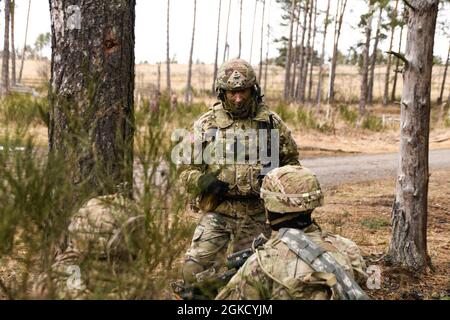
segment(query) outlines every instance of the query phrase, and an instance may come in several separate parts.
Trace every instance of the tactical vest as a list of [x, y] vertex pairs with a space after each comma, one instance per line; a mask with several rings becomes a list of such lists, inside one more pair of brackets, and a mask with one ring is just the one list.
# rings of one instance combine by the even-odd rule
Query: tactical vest
[[[221, 147], [222, 154], [218, 154], [217, 158], [222, 159], [226, 158], [225, 163], [215, 163], [209, 165], [207, 171], [212, 172], [220, 171], [218, 178], [221, 180], [230, 184], [230, 190], [225, 196], [230, 198], [247, 197], [253, 197], [258, 198], [263, 177], [261, 173], [264, 167], [270, 166], [270, 163], [261, 161], [260, 152], [261, 146], [264, 145], [264, 154], [271, 155], [271, 149], [270, 130], [274, 128], [272, 117], [269, 110], [257, 113], [256, 117], [244, 119], [233, 119], [229, 113], [225, 111], [221, 105], [217, 105], [212, 108], [213, 114], [211, 120], [206, 128], [202, 128], [205, 132], [203, 143], [203, 150], [216, 150]], [[257, 134], [245, 136], [245, 139], [239, 139], [234, 136], [227, 135], [227, 130], [234, 130], [235, 132], [252, 130]], [[260, 143], [259, 138], [259, 130], [266, 130], [268, 140], [264, 143]], [[214, 131], [216, 131], [213, 137], [206, 134]], [[251, 150], [256, 150], [256, 158], [254, 151], [252, 154]], [[216, 155], [213, 151], [211, 154]]]
[[328, 279], [327, 283], [335, 293], [336, 292], [341, 300], [370, 300], [367, 295], [356, 282], [355, 280], [348, 275], [331, 254], [315, 243], [302, 231], [297, 229], [281, 229], [278, 235], [278, 239], [287, 245], [289, 249], [293, 252], [302, 260], [310, 266], [314, 271], [335, 276]]

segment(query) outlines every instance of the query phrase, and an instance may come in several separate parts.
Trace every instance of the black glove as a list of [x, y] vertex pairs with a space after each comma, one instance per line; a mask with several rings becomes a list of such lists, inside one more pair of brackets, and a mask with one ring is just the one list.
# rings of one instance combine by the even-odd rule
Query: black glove
[[202, 192], [214, 194], [220, 194], [225, 192], [228, 191], [229, 183], [224, 182], [218, 179], [217, 177], [220, 171], [216, 171], [216, 172], [204, 174], [198, 179], [198, 186]]

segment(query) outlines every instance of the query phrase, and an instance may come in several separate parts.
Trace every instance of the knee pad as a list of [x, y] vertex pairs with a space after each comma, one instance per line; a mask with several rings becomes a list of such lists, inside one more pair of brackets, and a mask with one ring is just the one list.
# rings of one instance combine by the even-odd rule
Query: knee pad
[[185, 284], [191, 284], [196, 282], [196, 277], [195, 275], [202, 272], [206, 270], [207, 268], [201, 264], [193, 260], [192, 258], [188, 258], [185, 262], [182, 269], [182, 274]]

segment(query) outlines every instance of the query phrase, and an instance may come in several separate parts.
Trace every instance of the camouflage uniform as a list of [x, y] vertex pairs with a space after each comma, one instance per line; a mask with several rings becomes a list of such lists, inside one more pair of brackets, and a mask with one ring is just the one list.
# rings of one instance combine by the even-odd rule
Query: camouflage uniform
[[[144, 226], [143, 216], [130, 217], [124, 209], [129, 203], [129, 199], [117, 194], [90, 199], [71, 219], [68, 230], [68, 236], [69, 244], [67, 249], [56, 257], [56, 261], [52, 267], [54, 288], [57, 296], [64, 299], [85, 299], [90, 293], [85, 284], [87, 274], [91, 278], [103, 278], [98, 274], [94, 274], [95, 270], [105, 269], [105, 262], [114, 262], [114, 267], [118, 266], [117, 261], [129, 261], [135, 253], [127, 238], [139, 228]], [[46, 295], [48, 280], [46, 275], [41, 275], [33, 290], [33, 294], [38, 297]], [[77, 280], [73, 277], [76, 269], [80, 271], [80, 282], [72, 288], [68, 284], [73, 280]], [[89, 266], [87, 271], [82, 267], [88, 259]]]
[[[189, 193], [195, 197], [196, 201], [195, 207], [199, 209], [203, 215], [195, 231], [183, 271], [185, 282], [195, 281], [194, 275], [214, 266], [222, 266], [229, 246], [233, 252], [238, 251], [249, 246], [254, 238], [262, 233], [269, 235], [271, 231], [265, 223], [264, 208], [263, 203], [259, 196], [260, 186], [262, 181], [261, 172], [263, 165], [259, 160], [257, 164], [235, 164], [217, 165], [197, 164], [185, 165], [180, 168], [181, 178]], [[291, 135], [290, 131], [280, 117], [274, 113], [257, 97], [253, 97], [247, 106], [248, 115], [240, 118], [223, 97], [225, 91], [251, 88], [258, 92], [259, 88], [256, 82], [256, 77], [251, 66], [243, 60], [232, 60], [221, 67], [218, 74], [217, 87], [221, 101], [216, 104], [194, 124], [193, 134], [202, 137], [202, 152], [214, 142], [207, 139], [205, 133], [212, 129], [219, 130], [216, 136], [219, 141], [227, 129], [257, 130], [279, 129], [279, 165], [299, 164], [299, 155], [297, 146]], [[198, 187], [199, 178], [206, 173], [218, 172], [218, 179], [230, 184], [228, 191], [222, 195], [220, 200], [213, 198], [211, 206], [209, 195], [202, 194]], [[245, 154], [245, 160], [250, 155]]]
[[[279, 234], [274, 233], [273, 237], [262, 248], [256, 249], [255, 254], [251, 256], [215, 299], [221, 300], [226, 299], [234, 300], [301, 299], [310, 300], [341, 299], [342, 297], [336, 289], [336, 274], [328, 272], [319, 272], [297, 254]], [[265, 177], [261, 192], [268, 215], [272, 212], [277, 213], [278, 218], [273, 220], [268, 216], [269, 221], [272, 227], [294, 220], [304, 213], [310, 215], [313, 209], [323, 204], [323, 196], [320, 185], [315, 176], [310, 170], [299, 166], [287, 166], [272, 171]], [[365, 268], [365, 263], [356, 244], [352, 241], [343, 237], [322, 231], [314, 221], [301, 230], [309, 240], [334, 258], [333, 265], [335, 270], [337, 264], [347, 277], [361, 283], [366, 279]], [[280, 232], [298, 232], [299, 229], [280, 229]]]

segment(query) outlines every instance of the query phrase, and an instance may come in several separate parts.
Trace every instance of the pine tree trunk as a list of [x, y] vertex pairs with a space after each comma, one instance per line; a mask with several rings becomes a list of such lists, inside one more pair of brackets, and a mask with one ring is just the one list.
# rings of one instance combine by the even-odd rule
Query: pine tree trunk
[[305, 61], [301, 77], [301, 83], [299, 93], [299, 100], [303, 103], [305, 102], [305, 98], [307, 79], [309, 67], [311, 60], [311, 50], [312, 28], [312, 19], [314, 3], [314, 0], [310, 0], [310, 2], [308, 14], [309, 14], [308, 21], [308, 33], [306, 45], [306, 50]]
[[240, 11], [239, 28], [239, 45], [238, 58], [241, 58], [242, 48], [242, 16], [243, 4], [243, 0], [240, 0]]
[[298, 9], [298, 13], [295, 20], [296, 24], [296, 30], [294, 50], [293, 59], [293, 72], [292, 79], [290, 85], [290, 91], [291, 97], [294, 95], [295, 91], [295, 85], [297, 77], [297, 70], [299, 54], [298, 35], [299, 31], [300, 19], [300, 5]]
[[22, 81], [23, 71], [25, 58], [26, 52], [26, 47], [28, 35], [29, 23], [31, 7], [31, 0], [29, 0], [28, 7], [27, 17], [26, 24], [25, 37], [24, 41], [24, 45], [22, 53], [21, 66], [20, 65], [19, 77], [18, 82], [21, 83]]
[[441, 104], [443, 99], [443, 97], [446, 81], [448, 69], [450, 58], [450, 45], [449, 47], [448, 54], [445, 66], [443, 78], [441, 88], [440, 95], [437, 101], [438, 104]]
[[292, 56], [293, 29], [295, 12], [295, 0], [291, 0], [290, 17], [290, 29], [288, 42], [287, 47], [287, 52], [285, 70], [284, 93], [284, 100], [286, 100], [290, 99], [291, 74]]
[[161, 92], [161, 64], [159, 61], [157, 64], [157, 89], [159, 95]]
[[255, 0], [254, 14], [253, 17], [253, 23], [251, 36], [250, 51], [250, 55], [249, 62], [251, 65], [252, 61], [253, 49], [254, 36], [255, 28], [256, 18], [257, 8], [258, 0]]
[[[384, 88], [383, 101], [383, 105], [386, 106], [389, 102], [389, 83], [391, 70], [392, 60], [392, 55], [388, 54], [387, 68], [386, 69]], [[388, 52], [391, 52], [393, 47], [393, 42], [395, 34], [396, 26], [392, 21], [393, 20], [397, 19], [398, 13], [398, 8], [399, 0], [396, 0], [395, 6], [391, 21], [391, 33], [389, 48]]]
[[263, 2], [262, 18], [261, 29], [261, 33], [260, 52], [260, 60], [258, 78], [258, 82], [261, 86], [262, 75], [263, 61], [263, 48], [264, 32], [265, 14], [266, 0], [262, 0]]
[[[334, 45], [332, 62], [330, 76], [330, 84], [328, 98], [328, 102], [330, 103], [334, 102], [335, 96], [335, 91], [334, 87], [336, 75], [337, 60], [339, 43], [341, 32], [343, 20], [347, 4], [347, 0], [338, 0], [338, 9], [336, 17], [338, 17], [338, 21], [336, 21], [335, 38]], [[340, 1], [340, 6], [339, 4]]]
[[17, 83], [16, 70], [16, 59], [15, 38], [15, 0], [11, 0], [11, 9], [10, 13], [11, 17], [11, 60], [12, 67], [11, 70], [11, 80], [13, 86]]
[[190, 105], [192, 102], [192, 88], [191, 84], [192, 78], [192, 73], [193, 55], [195, 39], [196, 18], [197, 6], [197, 0], [194, 0], [194, 12], [193, 19], [194, 17], [191, 45], [189, 60], [188, 70], [188, 74], [186, 90], [185, 95], [185, 105]]
[[408, 8], [409, 14], [407, 44], [405, 56], [408, 62], [405, 66], [401, 110], [400, 160], [396, 190], [396, 197], [392, 212], [392, 236], [389, 251], [389, 256], [392, 263], [396, 265], [402, 265], [414, 270], [423, 270], [430, 262], [427, 250], [427, 215], [428, 197], [429, 163], [430, 98], [434, 40], [439, 0], [410, 0], [409, 4], [415, 9]]
[[226, 30], [225, 43], [223, 59], [223, 61], [224, 63], [227, 59], [228, 61], [229, 49], [228, 37], [229, 29], [229, 24], [230, 20], [231, 8], [232, 1], [230, 0], [229, 1], [228, 13], [227, 20]]
[[[392, 87], [391, 101], [395, 101], [396, 97], [396, 92], [398, 75], [399, 71], [400, 63], [400, 61], [397, 57], [396, 59], [396, 65], [394, 73], [393, 88]], [[403, 34], [404, 26], [402, 25], [400, 32], [399, 47], [398, 52], [401, 53]]]
[[298, 70], [299, 74], [296, 87], [295, 98], [299, 101], [302, 82], [302, 78], [305, 61], [305, 39], [307, 27], [307, 21], [309, 6], [311, 0], [306, 0], [304, 12], [303, 22], [302, 33], [302, 39], [300, 45], [299, 62], [299, 66]]
[[4, 47], [3, 53], [2, 70], [2, 87], [0, 92], [2, 96], [8, 95], [10, 90], [9, 79], [9, 61], [10, 57], [9, 50], [10, 22], [10, 12], [11, 4], [10, 0], [5, 0], [5, 12]]
[[135, 0], [111, 0], [106, 6], [103, 1], [95, 0], [88, 2], [80, 0], [50, 0], [52, 30], [52, 48], [49, 141], [50, 151], [64, 157], [72, 169], [68, 174], [76, 186], [86, 188], [91, 196], [114, 193], [119, 185], [132, 191], [133, 173], [134, 98], [134, 44]]
[[323, 38], [321, 55], [320, 62], [320, 66], [318, 78], [317, 95], [317, 113], [320, 113], [322, 94], [323, 71], [324, 62], [325, 58], [326, 40], [328, 28], [329, 22], [328, 24], [330, 10], [330, 6], [331, 0], [328, 0], [327, 9], [326, 11], [325, 22], [324, 21], [325, 26]]
[[369, 63], [370, 65], [369, 56], [370, 46], [372, 29], [373, 9], [373, 5], [370, 5], [369, 10], [370, 17], [366, 23], [365, 33], [366, 35], [366, 40], [365, 44], [363, 48], [363, 66], [361, 80], [360, 98], [359, 107], [359, 112], [362, 117], [365, 114], [368, 94], [368, 85]]
[[170, 0], [167, 0], [167, 16], [166, 31], [167, 29], [166, 35], [167, 39], [166, 44], [166, 81], [167, 91], [171, 107], [171, 108], [175, 107], [172, 104], [172, 98], [171, 77], [171, 72], [170, 68], [171, 68], [170, 47]]
[[372, 105], [373, 101], [373, 93], [375, 72], [378, 49], [378, 45], [380, 37], [381, 32], [382, 16], [383, 9], [380, 7], [379, 11], [379, 15], [376, 35], [375, 38], [374, 46], [372, 56], [371, 54], [371, 59], [369, 71], [370, 71], [368, 81], [368, 96], [367, 101], [369, 105]]
[[219, 0], [218, 17], [217, 33], [216, 42], [216, 48], [215, 59], [213, 77], [213, 82], [212, 86], [211, 95], [215, 95], [216, 86], [215, 82], [217, 77], [218, 69], [218, 60], [219, 48], [220, 32], [221, 12], [222, 4], [222, 0]]
[[310, 61], [310, 71], [308, 89], [308, 101], [311, 101], [312, 97], [313, 78], [314, 60], [314, 54], [316, 35], [316, 28], [317, 8], [317, 4], [318, 6], [317, 0], [315, 0], [314, 12], [313, 33], [312, 44], [311, 48]]
[[270, 14], [271, 12], [270, 7], [271, 1], [269, 2], [268, 13], [268, 17], [267, 22], [268, 20], [267, 29], [267, 37], [266, 52], [266, 56], [265, 61], [266, 61], [265, 65], [264, 78], [264, 86], [263, 90], [264, 94], [267, 94], [267, 86], [269, 59], [270, 38], [271, 37], [270, 18]]

